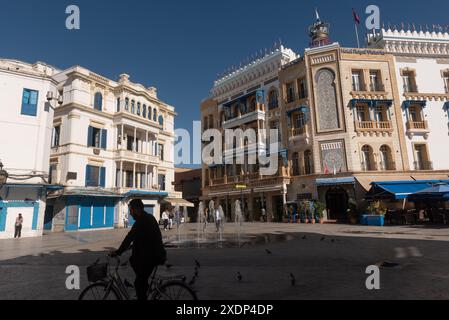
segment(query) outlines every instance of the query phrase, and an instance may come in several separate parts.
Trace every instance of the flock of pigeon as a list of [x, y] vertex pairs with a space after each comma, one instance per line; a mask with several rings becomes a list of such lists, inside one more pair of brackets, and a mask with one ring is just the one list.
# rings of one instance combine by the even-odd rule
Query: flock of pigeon
[[[198, 277], [199, 277], [199, 271], [201, 267], [201, 265], [198, 260], [194, 260], [195, 263], [194, 274], [192, 278], [188, 283], [189, 286], [194, 286]], [[296, 278], [294, 274], [290, 272], [289, 278], [291, 286], [296, 286]], [[236, 276], [236, 280], [239, 282], [243, 282], [243, 276], [241, 272], [237, 272]], [[271, 256], [274, 253], [268, 249], [265, 249], [266, 254]], [[166, 264], [166, 266], [167, 270], [171, 269], [174, 265]], [[322, 242], [326, 240], [326, 236], [324, 236], [319, 240]], [[305, 234], [302, 238], [302, 240], [307, 240], [307, 236]], [[185, 276], [181, 279], [186, 283], [187, 279]], [[335, 243], [335, 239], [331, 239], [331, 243]]]

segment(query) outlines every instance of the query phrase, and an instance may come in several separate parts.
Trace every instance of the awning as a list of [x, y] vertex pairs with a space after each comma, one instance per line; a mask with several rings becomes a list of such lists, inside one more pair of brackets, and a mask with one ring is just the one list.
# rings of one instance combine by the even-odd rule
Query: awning
[[408, 100], [403, 102], [403, 107], [406, 109], [408, 109], [410, 106], [415, 105], [423, 107], [426, 107], [427, 105], [427, 101], [425, 100]]
[[64, 188], [65, 187], [55, 185], [41, 184], [4, 184], [3, 187], [12, 188], [44, 188], [48, 190], [63, 190]]
[[168, 192], [160, 191], [155, 191], [135, 190], [131, 190], [123, 195], [123, 197], [127, 198], [134, 197], [148, 196], [155, 197], [162, 197], [164, 198], [168, 196]]
[[305, 106], [301, 106], [294, 108], [288, 111], [287, 112], [287, 116], [290, 117], [291, 117], [292, 114], [296, 112], [300, 112], [305, 113], [309, 112], [309, 107]]
[[380, 105], [385, 105], [389, 107], [391, 107], [393, 103], [393, 100], [383, 100], [365, 99], [352, 99], [351, 102], [352, 107], [354, 108], [360, 103], [368, 104], [368, 106], [372, 107], [376, 107]]
[[402, 181], [380, 182], [376, 182], [372, 183], [372, 189], [367, 193], [366, 199], [384, 199], [401, 200], [406, 199], [413, 194], [431, 187], [435, 184], [446, 181], [426, 180], [419, 181]]
[[355, 178], [353, 177], [340, 177], [338, 178], [332, 178], [316, 179], [316, 184], [318, 187], [323, 186], [331, 186], [340, 185], [355, 184]]
[[161, 202], [163, 203], [167, 203], [173, 206], [186, 207], [195, 207], [195, 205], [187, 200], [174, 198], [166, 198]]

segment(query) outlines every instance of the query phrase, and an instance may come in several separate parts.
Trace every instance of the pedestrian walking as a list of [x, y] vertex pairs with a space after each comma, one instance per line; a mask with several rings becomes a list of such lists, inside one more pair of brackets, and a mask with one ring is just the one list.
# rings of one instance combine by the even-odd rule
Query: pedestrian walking
[[162, 216], [162, 218], [164, 226], [164, 231], [167, 231], [168, 229], [169, 219], [169, 215], [167, 210], [164, 210]]
[[23, 225], [23, 221], [24, 222], [22, 214], [19, 214], [17, 218], [16, 217], [15, 226], [15, 233], [14, 238], [21, 238], [21, 233]]
[[261, 210], [262, 221], [265, 222], [267, 222], [266, 211], [265, 207], [264, 209], [263, 207]]
[[172, 230], [173, 228], [173, 222], [174, 216], [173, 211], [170, 211], [169, 214], [169, 230]]

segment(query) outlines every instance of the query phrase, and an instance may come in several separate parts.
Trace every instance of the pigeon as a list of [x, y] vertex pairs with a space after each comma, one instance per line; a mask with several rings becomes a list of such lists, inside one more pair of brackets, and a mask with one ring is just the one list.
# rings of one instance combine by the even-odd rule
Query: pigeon
[[292, 274], [294, 273], [290, 273], [291, 285], [294, 286], [296, 285], [296, 279], [294, 275]]
[[304, 236], [303, 235], [302, 240], [306, 240], [307, 238], [308, 237]]
[[190, 281], [188, 285], [191, 286], [193, 286], [195, 284], [196, 278], [195, 276], [194, 276], [191, 281]]
[[197, 261], [199, 260], [195, 260], [195, 263], [197, 268], [201, 268], [201, 266], [199, 262]]
[[268, 255], [272, 255], [272, 252], [270, 250], [266, 249], [265, 250]]
[[242, 281], [243, 277], [239, 271], [237, 274], [237, 279], [240, 283]]
[[323, 236], [320, 241], [322, 242], [323, 241], [326, 239], [325, 236]]

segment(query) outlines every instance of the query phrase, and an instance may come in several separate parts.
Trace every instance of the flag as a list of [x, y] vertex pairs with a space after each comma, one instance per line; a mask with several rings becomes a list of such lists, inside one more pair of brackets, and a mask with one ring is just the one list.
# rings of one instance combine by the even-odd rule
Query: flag
[[352, 9], [353, 13], [353, 17], [356, 24], [360, 25], [361, 21], [360, 17], [359, 16], [355, 10], [356, 9]]

